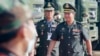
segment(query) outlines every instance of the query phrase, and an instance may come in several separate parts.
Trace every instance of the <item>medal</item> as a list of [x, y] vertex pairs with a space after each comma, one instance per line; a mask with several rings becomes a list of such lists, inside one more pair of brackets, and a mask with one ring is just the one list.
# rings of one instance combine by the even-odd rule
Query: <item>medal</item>
[[60, 30], [61, 34], [63, 34], [65, 30], [65, 28], [61, 28]]
[[63, 39], [63, 35], [62, 34], [61, 39]]
[[64, 29], [63, 27], [61, 31], [64, 32], [65, 31], [65, 27]]
[[41, 35], [45, 34], [43, 33], [44, 29], [43, 31], [44, 27], [44, 24], [42, 24], [41, 27]]
[[44, 25], [42, 23], [41, 27], [44, 28]]
[[63, 32], [61, 35], [61, 39], [65, 38], [63, 36]]
[[43, 35], [43, 30], [41, 30], [41, 35]]
[[61, 35], [61, 39], [64, 39], [63, 34], [65, 30], [65, 28], [62, 28], [61, 31], [62, 31]]

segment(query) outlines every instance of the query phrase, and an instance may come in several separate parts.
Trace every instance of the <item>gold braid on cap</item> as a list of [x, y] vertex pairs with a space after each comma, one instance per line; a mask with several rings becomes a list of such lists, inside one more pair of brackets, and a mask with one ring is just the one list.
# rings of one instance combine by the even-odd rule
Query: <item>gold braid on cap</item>
[[72, 9], [64, 9], [64, 12], [74, 12], [74, 10]]

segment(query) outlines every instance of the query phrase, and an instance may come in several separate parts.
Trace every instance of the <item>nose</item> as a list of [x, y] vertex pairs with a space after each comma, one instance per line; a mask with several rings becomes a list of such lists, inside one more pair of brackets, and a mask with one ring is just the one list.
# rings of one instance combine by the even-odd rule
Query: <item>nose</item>
[[64, 15], [67, 17], [69, 17], [69, 14]]

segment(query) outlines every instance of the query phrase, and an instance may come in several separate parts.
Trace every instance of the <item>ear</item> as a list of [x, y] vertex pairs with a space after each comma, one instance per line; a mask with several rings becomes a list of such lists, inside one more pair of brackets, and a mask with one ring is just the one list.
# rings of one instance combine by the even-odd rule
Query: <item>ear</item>
[[21, 39], [25, 38], [24, 27], [23, 26], [21, 27], [20, 28], [17, 35], [18, 38]]
[[25, 39], [23, 40], [28, 40], [26, 41], [30, 40], [31, 34], [26, 24], [24, 24], [21, 28], [19, 32], [20, 37], [23, 38]]
[[19, 42], [19, 46], [26, 52], [26, 49], [28, 45], [28, 42], [26, 38], [27, 38], [27, 35], [26, 30], [24, 26], [23, 26], [19, 29], [16, 41]]

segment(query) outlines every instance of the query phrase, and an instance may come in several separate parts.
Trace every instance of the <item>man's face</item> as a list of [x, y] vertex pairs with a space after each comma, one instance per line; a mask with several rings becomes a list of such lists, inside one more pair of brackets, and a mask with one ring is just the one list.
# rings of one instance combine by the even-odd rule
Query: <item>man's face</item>
[[70, 22], [74, 20], [75, 13], [73, 12], [64, 12], [64, 17], [65, 21]]
[[45, 9], [44, 14], [47, 19], [51, 19], [54, 15], [54, 10], [46, 10]]

